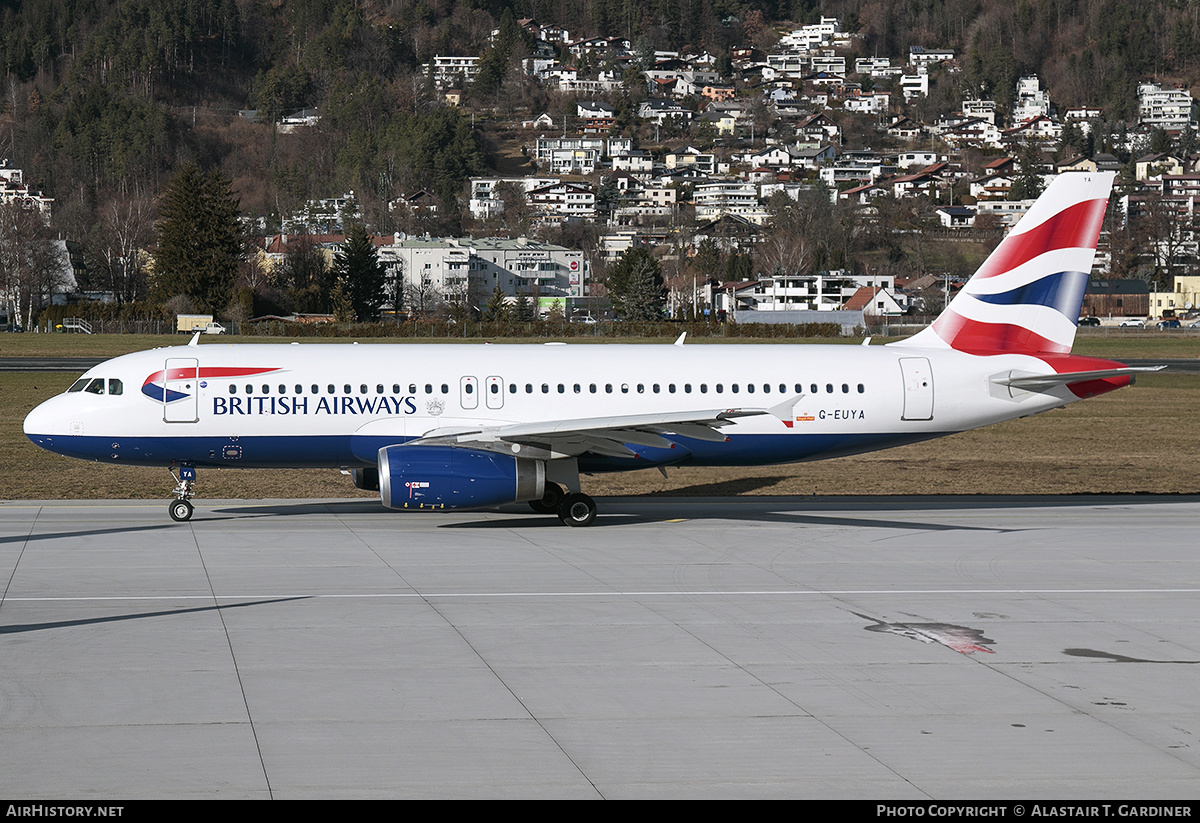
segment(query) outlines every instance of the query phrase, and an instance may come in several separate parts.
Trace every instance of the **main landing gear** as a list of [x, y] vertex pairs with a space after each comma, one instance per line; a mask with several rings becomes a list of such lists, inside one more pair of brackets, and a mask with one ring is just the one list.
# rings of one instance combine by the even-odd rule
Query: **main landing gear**
[[[194, 486], [196, 475], [195, 466], [181, 465], [176, 487], [172, 493], [177, 497], [169, 505], [169, 514], [174, 521], [183, 522], [189, 521], [193, 513], [193, 506], [190, 502], [190, 498], [194, 496]], [[174, 471], [171, 470], [172, 478], [176, 477]]]
[[596, 516], [596, 504], [590, 496], [580, 493], [573, 493], [565, 496], [558, 509], [558, 516], [563, 523], [570, 526], [586, 526], [591, 524]]
[[529, 502], [531, 509], [538, 514], [556, 514], [564, 524], [572, 526], [588, 526], [594, 521], [597, 511], [595, 502], [590, 496], [580, 493], [568, 493], [556, 483], [546, 482], [542, 499]]

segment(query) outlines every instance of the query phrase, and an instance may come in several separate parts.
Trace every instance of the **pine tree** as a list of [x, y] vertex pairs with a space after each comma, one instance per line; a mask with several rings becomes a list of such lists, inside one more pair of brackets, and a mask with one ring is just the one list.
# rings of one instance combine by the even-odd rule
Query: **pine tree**
[[154, 291], [161, 302], [182, 295], [207, 311], [224, 311], [229, 304], [245, 247], [238, 200], [231, 190], [231, 183], [216, 170], [203, 175], [195, 165], [188, 163], [171, 180], [157, 226], [157, 249], [154, 260]]
[[386, 274], [379, 260], [371, 237], [360, 223], [352, 223], [342, 247], [335, 257], [335, 266], [338, 282], [353, 312], [360, 321], [377, 319], [383, 299], [383, 289], [386, 279]]
[[490, 296], [484, 309], [482, 319], [488, 322], [503, 322], [507, 320], [509, 315], [509, 308], [507, 302], [506, 296], [500, 286], [497, 285]]
[[522, 293], [518, 298], [510, 314], [511, 320], [518, 323], [529, 323], [535, 321], [537, 317], [536, 307], [528, 294]]
[[609, 299], [618, 317], [631, 320], [660, 319], [665, 299], [664, 283], [659, 264], [644, 247], [635, 247], [626, 251], [608, 273], [606, 284]]
[[654, 258], [648, 256], [637, 264], [631, 275], [630, 286], [627, 296], [625, 318], [632, 321], [643, 322], [662, 320], [666, 295], [660, 266]]

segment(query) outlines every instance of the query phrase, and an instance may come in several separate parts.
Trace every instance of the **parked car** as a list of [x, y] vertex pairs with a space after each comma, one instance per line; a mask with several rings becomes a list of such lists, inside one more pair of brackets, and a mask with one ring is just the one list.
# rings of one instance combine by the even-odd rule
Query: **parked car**
[[1120, 327], [1135, 328], [1145, 328], [1145, 323], [1143, 320], [1135, 318], [1129, 318], [1131, 319], [1122, 320], [1119, 324]]
[[1097, 317], [1084, 317], [1079, 320], [1078, 326], [1097, 327], [1101, 325], [1100, 319]]
[[1170, 329], [1176, 329], [1181, 328], [1180, 320], [1171, 318], [1173, 319], [1165, 319], [1157, 323], [1157, 328], [1161, 330]]

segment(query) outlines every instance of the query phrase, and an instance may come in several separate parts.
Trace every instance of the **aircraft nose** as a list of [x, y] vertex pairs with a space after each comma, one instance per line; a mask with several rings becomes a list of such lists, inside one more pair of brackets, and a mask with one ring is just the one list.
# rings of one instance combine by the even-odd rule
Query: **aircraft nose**
[[51, 398], [34, 408], [25, 418], [23, 424], [23, 430], [26, 436], [40, 445], [35, 437], [55, 434], [55, 421], [58, 416], [53, 409], [57, 398]]

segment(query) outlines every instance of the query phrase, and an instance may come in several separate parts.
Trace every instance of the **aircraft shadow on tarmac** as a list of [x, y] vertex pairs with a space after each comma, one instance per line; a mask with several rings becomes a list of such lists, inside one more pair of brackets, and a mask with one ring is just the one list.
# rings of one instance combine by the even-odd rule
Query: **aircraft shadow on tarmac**
[[308, 595], [288, 597], [186, 608], [103, 616], [99, 617], [39, 623], [4, 625], [0, 625], [0, 635], [22, 633], [142, 619], [173, 616], [272, 604], [309, 599]]
[[[1107, 506], [1133, 506], [1179, 502], [1198, 502], [1200, 495], [1069, 495], [979, 496], [975, 495], [881, 496], [782, 496], [748, 495], [707, 499], [705, 506], [695, 505], [700, 495], [653, 494], [648, 496], [599, 498], [600, 512], [590, 529], [668, 521], [722, 520], [740, 522], [772, 522], [799, 525], [848, 526], [913, 530], [1007, 532], [1027, 530], [972, 526], [949, 522], [901, 520], [853, 516], [857, 512], [867, 513], [919, 511], [952, 515], [967, 509], [1044, 509]], [[385, 517], [397, 517], [407, 513], [384, 510], [377, 502], [368, 500], [322, 501], [284, 502], [220, 508], [213, 511], [224, 516], [281, 516], [307, 514], [378, 514]], [[455, 520], [439, 524], [438, 528], [461, 529], [563, 528], [557, 517], [535, 514], [521, 504], [480, 512], [479, 519]], [[432, 519], [444, 516], [443, 512], [411, 512]], [[493, 518], [485, 516], [497, 512], [518, 517]], [[768, 486], [778, 478], [755, 478]], [[198, 513], [196, 521], [203, 521], [204, 515]]]

